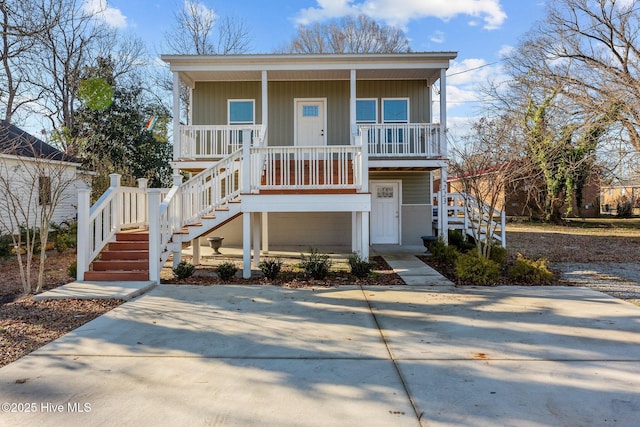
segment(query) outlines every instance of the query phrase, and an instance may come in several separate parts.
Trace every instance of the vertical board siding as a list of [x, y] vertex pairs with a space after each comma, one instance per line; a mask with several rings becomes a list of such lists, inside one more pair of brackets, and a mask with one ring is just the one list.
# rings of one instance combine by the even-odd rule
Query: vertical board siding
[[226, 125], [228, 121], [227, 104], [228, 99], [255, 99], [255, 120], [256, 124], [261, 124], [261, 82], [255, 82], [206, 82], [196, 83], [193, 93], [193, 125]]
[[429, 193], [429, 172], [421, 171], [417, 172], [370, 172], [370, 180], [380, 180], [393, 179], [402, 181], [402, 204], [430, 204], [431, 196]]

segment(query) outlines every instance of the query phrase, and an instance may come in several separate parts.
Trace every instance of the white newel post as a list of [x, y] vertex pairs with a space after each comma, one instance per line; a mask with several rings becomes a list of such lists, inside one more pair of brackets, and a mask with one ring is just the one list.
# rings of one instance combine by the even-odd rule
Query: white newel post
[[77, 281], [83, 281], [85, 272], [88, 271], [88, 258], [91, 251], [89, 247], [91, 238], [89, 221], [90, 211], [90, 189], [86, 188], [80, 188], [78, 191], [78, 203], [77, 212], [78, 228], [77, 233], [78, 237], [77, 242]]
[[251, 129], [242, 129], [243, 147], [242, 172], [242, 181], [241, 185], [242, 193], [249, 194], [251, 190], [251, 160], [250, 156], [251, 150]]
[[[114, 231], [120, 231], [121, 227], [122, 198], [120, 192], [116, 192], [114, 196], [113, 202], [111, 206], [111, 226]], [[121, 178], [121, 174], [110, 174], [110, 187], [114, 189], [120, 188]]]
[[[145, 226], [148, 222], [148, 218], [147, 195], [147, 191], [136, 195], [136, 220], [140, 220], [141, 214], [144, 218]], [[144, 178], [137, 178], [138, 188], [147, 190], [148, 185], [148, 179]]]
[[160, 227], [160, 215], [161, 193], [161, 189], [150, 189], [148, 192], [148, 208], [149, 236], [149, 279], [158, 283], [160, 282], [159, 274], [160, 270], [160, 236], [161, 232]]
[[[179, 198], [174, 204], [175, 208], [174, 212], [170, 212], [170, 215], [172, 215], [170, 222], [172, 225], [173, 233], [178, 232], [182, 229], [183, 207], [183, 203], [182, 192], [175, 195]], [[173, 252], [173, 268], [177, 268], [177, 267], [181, 261], [181, 241], [179, 244], [175, 245], [175, 248]], [[175, 173], [173, 176], [173, 186], [181, 186], [183, 178], [181, 174]]]

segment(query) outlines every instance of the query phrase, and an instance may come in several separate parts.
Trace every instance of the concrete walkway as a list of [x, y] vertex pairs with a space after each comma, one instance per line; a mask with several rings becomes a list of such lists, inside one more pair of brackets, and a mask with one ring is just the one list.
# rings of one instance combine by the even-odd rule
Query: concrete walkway
[[464, 287], [424, 285], [362, 288], [349, 286], [325, 289], [286, 289], [268, 286], [211, 286], [159, 285], [148, 293], [121, 306], [27, 356], [0, 369], [0, 425], [23, 426], [168, 425], [281, 426], [494, 426], [600, 425], [637, 426], [640, 415], [640, 308], [593, 290], [567, 287]]

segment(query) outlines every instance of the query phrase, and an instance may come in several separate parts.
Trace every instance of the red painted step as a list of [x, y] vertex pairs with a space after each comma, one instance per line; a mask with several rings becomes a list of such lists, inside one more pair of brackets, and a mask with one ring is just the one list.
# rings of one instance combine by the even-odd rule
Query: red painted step
[[89, 271], [85, 273], [85, 281], [144, 281], [149, 280], [149, 275], [148, 271], [137, 271], [133, 272], [129, 271]]
[[149, 280], [148, 264], [149, 254], [148, 248], [149, 244], [148, 239], [148, 232], [144, 230], [134, 230], [116, 233], [116, 241], [109, 243], [101, 253], [99, 259], [93, 262], [91, 266], [91, 271], [85, 272], [85, 280], [92, 281], [140, 281]]

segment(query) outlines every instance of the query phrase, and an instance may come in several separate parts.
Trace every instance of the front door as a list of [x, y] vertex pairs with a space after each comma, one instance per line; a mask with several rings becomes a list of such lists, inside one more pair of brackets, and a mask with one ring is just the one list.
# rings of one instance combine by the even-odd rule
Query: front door
[[371, 182], [372, 199], [371, 214], [371, 232], [370, 236], [372, 244], [399, 244], [399, 183], [392, 181], [387, 182]]
[[300, 146], [319, 146], [326, 145], [326, 130], [325, 113], [326, 101], [323, 99], [296, 99], [296, 120], [295, 124], [296, 130], [296, 136], [295, 145]]

